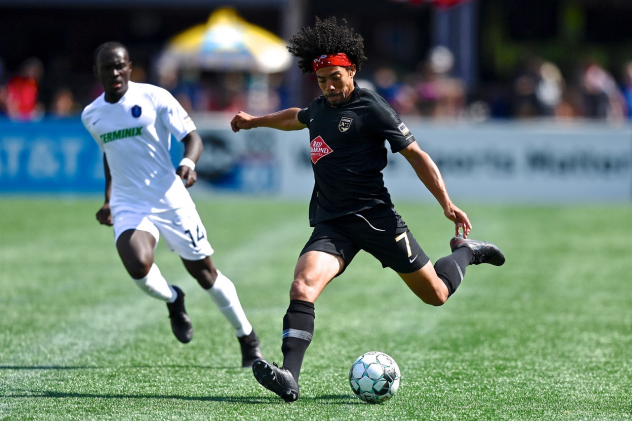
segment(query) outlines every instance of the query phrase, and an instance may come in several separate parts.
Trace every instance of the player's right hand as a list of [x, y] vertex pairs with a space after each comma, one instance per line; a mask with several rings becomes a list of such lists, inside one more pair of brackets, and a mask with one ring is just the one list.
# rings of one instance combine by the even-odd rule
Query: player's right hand
[[443, 210], [446, 217], [455, 223], [455, 236], [459, 236], [461, 229], [463, 234], [463, 238], [467, 238], [472, 228], [472, 225], [466, 213], [450, 202], [447, 207]]
[[109, 203], [105, 203], [99, 210], [96, 214], [96, 218], [99, 222], [99, 223], [103, 225], [111, 226], [113, 225], [112, 216]]
[[182, 165], [177, 168], [176, 173], [184, 182], [185, 187], [188, 188], [192, 186], [196, 183], [197, 179], [197, 174], [194, 170], [189, 167], [185, 165]]
[[253, 116], [250, 115], [242, 111], [241, 111], [232, 119], [231, 123], [231, 128], [233, 132], [238, 133], [241, 129], [248, 130], [252, 128], [252, 124]]

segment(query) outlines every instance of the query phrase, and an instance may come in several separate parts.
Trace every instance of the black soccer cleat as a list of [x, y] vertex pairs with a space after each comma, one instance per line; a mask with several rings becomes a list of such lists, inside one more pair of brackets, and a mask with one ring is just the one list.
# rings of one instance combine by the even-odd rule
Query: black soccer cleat
[[293, 402], [297, 400], [300, 394], [298, 384], [291, 373], [283, 367], [279, 368], [275, 362], [271, 364], [262, 359], [258, 359], [252, 366], [254, 376], [261, 385], [278, 395], [286, 402]]
[[473, 260], [472, 264], [477, 265], [483, 263], [488, 263], [497, 266], [502, 266], [505, 262], [505, 257], [501, 250], [498, 247], [491, 243], [469, 239], [465, 239], [460, 235], [451, 239], [450, 244], [451, 250], [454, 252], [457, 248], [467, 247], [473, 252]]
[[250, 334], [237, 338], [240, 344], [242, 357], [242, 368], [248, 368], [252, 367], [253, 363], [258, 360], [263, 358], [258, 338], [254, 330], [252, 330]]
[[176, 300], [172, 303], [167, 303], [172, 331], [176, 338], [183, 343], [187, 343], [191, 341], [193, 334], [193, 327], [184, 305], [184, 297], [185, 295], [179, 287], [171, 285], [178, 294]]

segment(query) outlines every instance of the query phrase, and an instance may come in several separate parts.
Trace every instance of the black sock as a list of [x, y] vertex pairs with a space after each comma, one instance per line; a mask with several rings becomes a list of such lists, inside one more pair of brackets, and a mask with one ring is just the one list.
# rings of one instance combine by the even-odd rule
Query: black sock
[[473, 254], [471, 250], [465, 246], [461, 248], [457, 249], [450, 255], [442, 258], [437, 261], [434, 266], [436, 272], [439, 277], [445, 284], [449, 291], [450, 296], [454, 293], [461, 283], [465, 274], [466, 268], [471, 262], [473, 258]]
[[314, 323], [315, 317], [314, 304], [306, 301], [296, 300], [291, 300], [286, 314], [283, 319], [283, 329], [282, 352], [284, 356], [283, 367], [289, 370], [297, 382], [305, 353], [311, 342], [314, 330]]

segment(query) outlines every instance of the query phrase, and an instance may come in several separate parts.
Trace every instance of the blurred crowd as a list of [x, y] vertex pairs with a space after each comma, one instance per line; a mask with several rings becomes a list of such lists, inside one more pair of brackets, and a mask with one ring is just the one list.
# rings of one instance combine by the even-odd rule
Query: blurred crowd
[[450, 76], [454, 63], [454, 58], [450, 51], [443, 47], [435, 47], [426, 61], [420, 64], [416, 72], [398, 76], [394, 70], [387, 67], [378, 69], [371, 80], [364, 81], [366, 85], [373, 88], [385, 98], [397, 112], [403, 115], [415, 115], [436, 119], [459, 119], [479, 121], [489, 119], [532, 119], [536, 118], [556, 120], [587, 119], [605, 120], [609, 122], [622, 122], [632, 117], [632, 61], [626, 63], [618, 78], [598, 63], [593, 61], [578, 64], [572, 74], [565, 78], [556, 64], [536, 56], [531, 57], [515, 69], [514, 75], [506, 80], [479, 85], [477, 89], [469, 90], [464, 80]]
[[[584, 62], [577, 65], [575, 70], [565, 77], [556, 64], [536, 56], [531, 57], [515, 69], [514, 76], [502, 81], [482, 83], [471, 89], [464, 81], [453, 76], [455, 57], [445, 47], [435, 47], [414, 72], [400, 73], [391, 67], [362, 70], [358, 84], [373, 89], [383, 96], [400, 115], [437, 119], [480, 121], [491, 119], [527, 119], [542, 118], [555, 120], [594, 119], [612, 122], [623, 122], [632, 117], [632, 60], [616, 73], [595, 62]], [[170, 91], [189, 112], [236, 112], [243, 109], [256, 113], [266, 113], [297, 104], [288, 104], [282, 74], [264, 76], [239, 73], [204, 73], [171, 69], [148, 72], [141, 66], [135, 66], [132, 73], [132, 81], [154, 83]], [[59, 75], [60, 69], [47, 72], [41, 60], [33, 57], [25, 60], [18, 68], [11, 72], [0, 62], [0, 116], [19, 121], [27, 121], [45, 118], [65, 118], [78, 116], [83, 108], [102, 92], [95, 78], [82, 78], [95, 81], [90, 87], [73, 85], [73, 77]], [[316, 81], [305, 89], [310, 99], [319, 93]], [[49, 83], [63, 79], [67, 83]], [[41, 86], [49, 86], [44, 94]]]

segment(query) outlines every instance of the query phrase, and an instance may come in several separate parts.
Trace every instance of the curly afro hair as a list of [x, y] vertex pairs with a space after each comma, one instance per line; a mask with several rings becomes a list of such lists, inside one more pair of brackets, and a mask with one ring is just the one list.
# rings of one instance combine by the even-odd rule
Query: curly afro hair
[[362, 36], [354, 32], [352, 28], [347, 27], [347, 21], [342, 18], [342, 25], [338, 25], [335, 16], [321, 21], [317, 16], [314, 27], [304, 27], [296, 34], [289, 39], [289, 46], [287, 47], [290, 53], [299, 59], [298, 66], [303, 73], [313, 73], [312, 61], [321, 55], [328, 54], [345, 53], [352, 63], [356, 64], [356, 69], [359, 71], [363, 62], [367, 59], [363, 51], [364, 48]]

